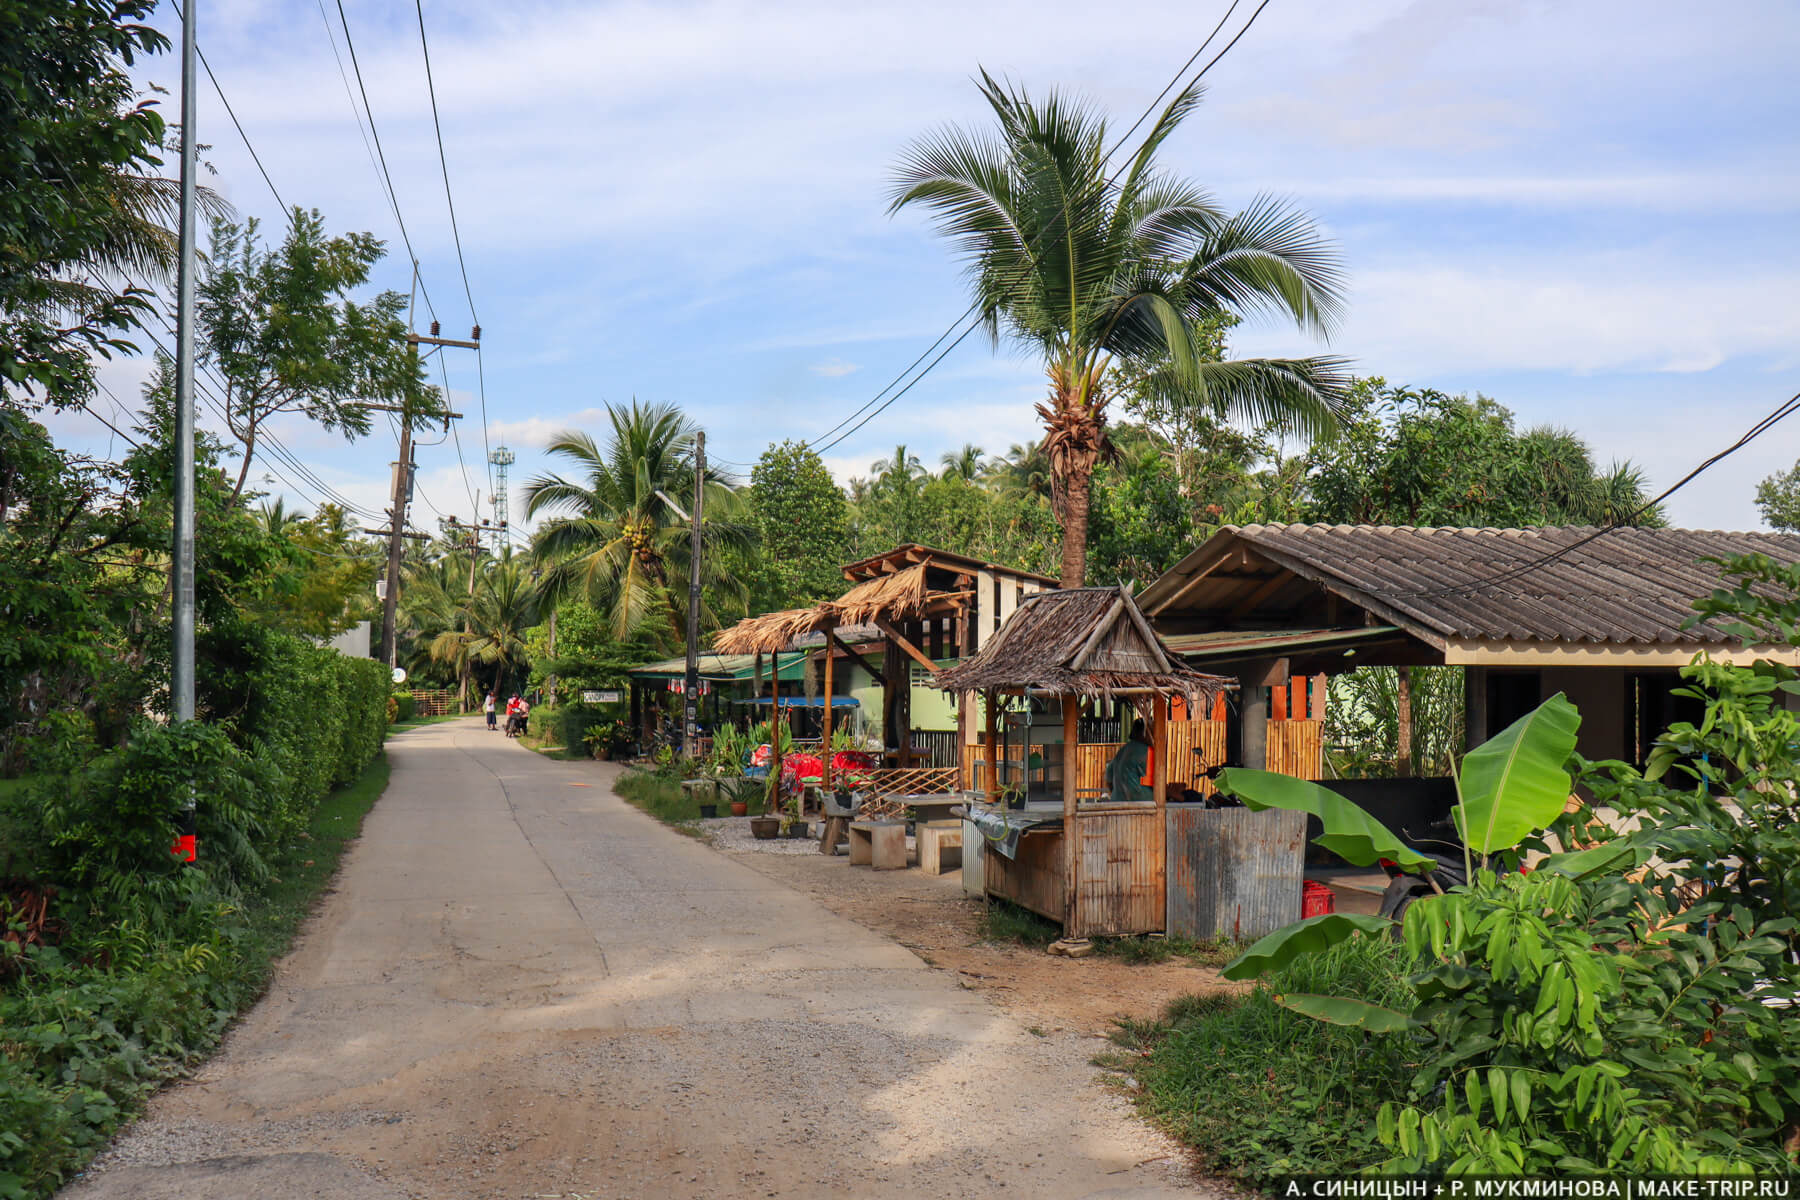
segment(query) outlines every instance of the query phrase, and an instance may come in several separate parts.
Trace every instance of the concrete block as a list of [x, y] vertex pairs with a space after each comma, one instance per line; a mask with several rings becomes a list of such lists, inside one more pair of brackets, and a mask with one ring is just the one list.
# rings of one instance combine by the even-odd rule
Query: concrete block
[[908, 866], [905, 827], [904, 822], [871, 822], [870, 835], [872, 866], [874, 870], [900, 870]]
[[960, 820], [921, 822], [916, 829], [920, 870], [931, 875], [938, 875], [961, 865], [963, 832]]

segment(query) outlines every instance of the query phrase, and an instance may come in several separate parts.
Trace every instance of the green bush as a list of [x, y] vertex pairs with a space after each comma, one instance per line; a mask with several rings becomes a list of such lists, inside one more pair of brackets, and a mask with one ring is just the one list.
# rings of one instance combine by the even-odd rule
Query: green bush
[[417, 706], [415, 697], [410, 691], [394, 692], [392, 698], [395, 703], [394, 714], [392, 719], [396, 721], [409, 721], [416, 715]]
[[1287, 1173], [1332, 1173], [1353, 1171], [1387, 1157], [1374, 1128], [1381, 1102], [1403, 1090], [1411, 1071], [1411, 1046], [1402, 1035], [1378, 1034], [1319, 1022], [1276, 1004], [1274, 996], [1286, 992], [1364, 995], [1373, 1001], [1396, 1000], [1404, 991], [1405, 958], [1390, 941], [1360, 939], [1296, 961], [1246, 996], [1218, 995], [1180, 998], [1160, 1025], [1126, 1033], [1150, 1054], [1132, 1067], [1143, 1089], [1140, 1103], [1149, 1116], [1185, 1142], [1201, 1150], [1215, 1169], [1252, 1180]]
[[605, 711], [604, 707], [572, 701], [558, 707], [551, 712], [546, 724], [554, 724], [556, 744], [572, 750], [584, 746], [584, 737], [589, 726], [601, 720]]

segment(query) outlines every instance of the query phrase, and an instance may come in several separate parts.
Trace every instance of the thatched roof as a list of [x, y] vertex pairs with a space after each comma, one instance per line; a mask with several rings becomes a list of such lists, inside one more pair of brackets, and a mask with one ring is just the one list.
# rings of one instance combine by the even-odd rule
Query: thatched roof
[[927, 588], [925, 562], [912, 567], [858, 583], [837, 600], [824, 602], [812, 608], [780, 611], [746, 618], [716, 636], [714, 646], [723, 653], [768, 653], [792, 649], [795, 639], [830, 628], [867, 624], [879, 620], [904, 621], [925, 615], [933, 606], [954, 601], [961, 593], [932, 591]]
[[1196, 671], [1167, 649], [1151, 628], [1128, 591], [1123, 588], [1083, 588], [1042, 592], [1026, 598], [999, 632], [972, 659], [937, 673], [936, 682], [943, 689], [958, 692], [1025, 688], [1060, 695], [1103, 696], [1149, 692], [1184, 695], [1203, 708], [1232, 681]]

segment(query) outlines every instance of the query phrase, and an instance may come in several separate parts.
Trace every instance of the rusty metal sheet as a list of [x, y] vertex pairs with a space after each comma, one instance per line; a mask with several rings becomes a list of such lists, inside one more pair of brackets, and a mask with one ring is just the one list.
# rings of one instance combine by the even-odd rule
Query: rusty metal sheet
[[1244, 809], [1209, 810], [1185, 804], [1168, 808], [1166, 925], [1168, 932], [1205, 940], [1219, 936], [1252, 941], [1300, 918], [1305, 814], [1278, 810], [1257, 813]]

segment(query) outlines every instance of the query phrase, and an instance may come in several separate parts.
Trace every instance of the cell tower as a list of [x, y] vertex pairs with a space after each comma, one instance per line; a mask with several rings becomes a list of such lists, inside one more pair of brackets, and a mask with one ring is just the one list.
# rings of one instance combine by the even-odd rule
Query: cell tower
[[499, 528], [494, 531], [494, 553], [498, 555], [508, 536], [508, 497], [509, 493], [507, 477], [508, 468], [515, 460], [515, 455], [502, 443], [499, 448], [490, 453], [489, 461], [496, 469], [496, 480], [493, 498], [494, 522]]

